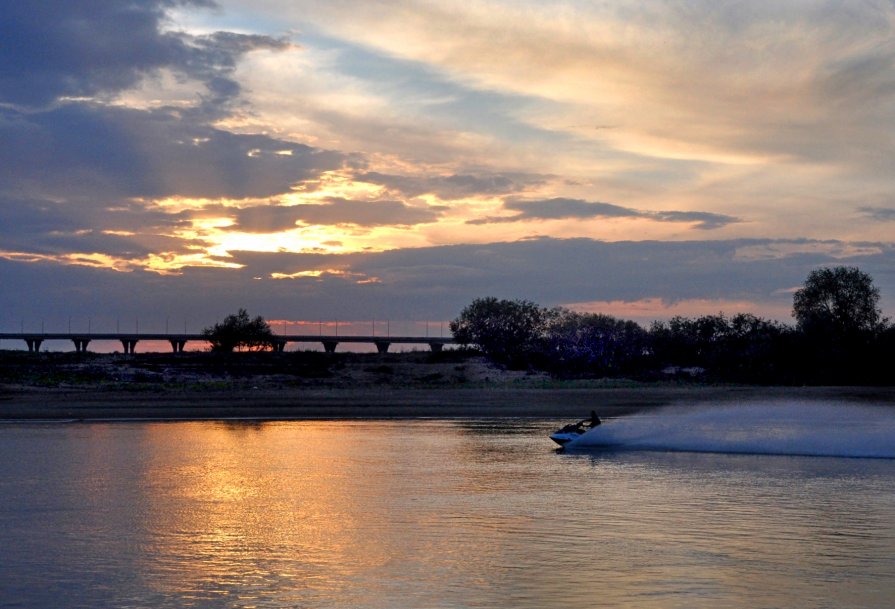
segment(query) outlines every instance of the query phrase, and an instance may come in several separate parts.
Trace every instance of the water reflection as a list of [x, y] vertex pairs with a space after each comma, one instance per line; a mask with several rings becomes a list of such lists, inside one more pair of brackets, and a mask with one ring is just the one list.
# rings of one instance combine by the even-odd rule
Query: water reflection
[[[628, 590], [632, 572], [654, 577], [653, 588], [680, 591], [681, 582], [689, 581], [702, 590], [698, 596], [728, 594], [770, 605], [822, 600], [830, 606], [884, 606], [883, 598], [893, 590], [891, 570], [895, 563], [885, 555], [895, 547], [895, 497], [891, 490], [893, 467], [892, 461], [693, 453], [652, 453], [620, 452], [562, 456], [582, 465], [603, 481], [599, 493], [593, 495], [592, 509], [614, 517], [601, 521], [602, 537], [622, 544], [627, 552], [643, 551], [643, 563], [650, 568], [641, 570], [635, 561], [618, 584]], [[647, 555], [651, 547], [663, 557], [661, 573], [655, 573], [656, 561]], [[838, 586], [842, 581], [863, 581], [868, 586]], [[877, 588], [884, 581], [885, 595]]]
[[149, 430], [165, 446], [148, 465], [143, 487], [151, 490], [145, 498], [150, 514], [149, 530], [169, 533], [153, 536], [147, 571], [161, 571], [160, 592], [197, 599], [226, 596], [238, 590], [240, 599], [252, 598], [253, 591], [292, 589], [299, 580], [305, 593], [329, 595], [356, 579], [359, 573], [389, 562], [390, 548], [364, 523], [364, 515], [370, 508], [365, 491], [376, 468], [368, 467], [371, 456], [359, 453], [356, 443], [346, 442], [341, 424], [303, 424], [297, 437], [292, 426], [272, 424], [250, 429], [233, 426], [198, 425], [201, 433], [189, 426], [176, 429], [181, 438], [173, 437], [168, 425]]
[[84, 607], [526, 607], [789, 607], [822, 606], [883, 607], [895, 592], [895, 462], [856, 460], [678, 453], [556, 454], [546, 436], [555, 421], [417, 422], [353, 422], [97, 424], [49, 428], [0, 427], [0, 547], [15, 549], [0, 554], [5, 591], [0, 597], [20, 599], [23, 606]]

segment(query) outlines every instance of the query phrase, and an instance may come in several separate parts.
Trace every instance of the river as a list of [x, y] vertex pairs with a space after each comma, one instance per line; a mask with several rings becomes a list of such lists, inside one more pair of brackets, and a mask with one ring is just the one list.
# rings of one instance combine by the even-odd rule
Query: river
[[[884, 608], [895, 598], [895, 459], [692, 451], [671, 449], [556, 452], [546, 436], [558, 421], [506, 419], [320, 422], [151, 422], [23, 423], [0, 425], [0, 606], [31, 608], [213, 608], [553, 608], [572, 607], [689, 608]], [[644, 416], [639, 424], [653, 427], [663, 414]]]

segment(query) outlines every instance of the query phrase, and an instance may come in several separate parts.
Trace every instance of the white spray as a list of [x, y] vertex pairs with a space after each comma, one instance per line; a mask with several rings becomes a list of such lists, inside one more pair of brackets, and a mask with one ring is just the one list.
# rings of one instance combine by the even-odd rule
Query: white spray
[[567, 446], [571, 450], [611, 446], [617, 449], [826, 456], [851, 457], [895, 458], [895, 409], [890, 406], [864, 406], [829, 402], [799, 401], [708, 405], [696, 407], [672, 406], [645, 415], [625, 417], [606, 422]]

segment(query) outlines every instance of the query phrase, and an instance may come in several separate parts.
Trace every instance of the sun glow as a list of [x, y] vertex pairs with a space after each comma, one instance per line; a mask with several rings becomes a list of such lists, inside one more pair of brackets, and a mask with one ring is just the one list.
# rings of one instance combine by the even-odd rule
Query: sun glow
[[343, 269], [329, 268], [331, 269], [320, 269], [300, 271], [291, 273], [283, 273], [277, 272], [271, 273], [270, 277], [277, 280], [309, 278], [314, 279], [318, 279], [325, 276], [334, 277], [343, 277], [347, 279], [356, 279], [356, 283], [370, 283], [377, 282], [378, 278], [370, 278], [361, 273], [347, 271]]
[[132, 201], [150, 208], [157, 208], [167, 213], [177, 213], [191, 211], [202, 211], [211, 208], [238, 208], [253, 205], [258, 205], [270, 202], [265, 199], [232, 199], [222, 198], [218, 199], [173, 196], [160, 199], [147, 200], [143, 199], [133, 199]]
[[178, 274], [185, 267], [224, 268], [238, 269], [244, 265], [212, 257], [202, 251], [202, 253], [186, 254], [165, 253], [151, 254], [147, 257], [143, 265], [148, 270], [163, 274]]
[[305, 181], [296, 185], [293, 193], [284, 194], [283, 199], [287, 204], [303, 204], [317, 203], [336, 198], [355, 200], [374, 200], [387, 193], [384, 187], [357, 179], [352, 173], [344, 170], [322, 172], [318, 179]]
[[28, 262], [51, 262], [96, 268], [105, 268], [118, 271], [128, 271], [140, 265], [138, 260], [119, 258], [100, 253], [73, 253], [58, 255], [4, 251], [0, 251], [0, 257], [11, 261]]

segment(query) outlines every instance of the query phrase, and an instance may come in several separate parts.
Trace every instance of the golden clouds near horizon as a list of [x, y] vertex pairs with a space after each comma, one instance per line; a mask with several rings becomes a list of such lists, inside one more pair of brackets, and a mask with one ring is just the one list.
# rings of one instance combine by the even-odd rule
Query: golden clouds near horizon
[[[262, 199], [215, 199], [172, 196], [154, 200], [137, 200], [133, 202], [177, 218], [176, 223], [161, 234], [181, 243], [186, 252], [158, 252], [143, 261], [129, 261], [130, 265], [161, 273], [175, 273], [188, 266], [240, 268], [234, 257], [235, 252], [303, 254], [345, 254], [427, 246], [456, 240], [459, 233], [470, 239], [477, 232], [487, 232], [491, 238], [496, 231], [470, 230], [466, 223], [469, 218], [498, 211], [502, 203], [500, 198], [479, 196], [446, 200], [431, 192], [416, 193], [409, 197], [395, 188], [367, 181], [347, 170], [323, 172], [316, 178], [296, 183], [291, 192]], [[298, 269], [270, 274], [275, 280], [329, 276], [352, 276], [340, 270]], [[360, 282], [377, 282], [377, 278], [361, 277]], [[509, 231], [509, 239], [518, 231]]]

